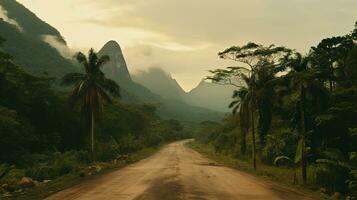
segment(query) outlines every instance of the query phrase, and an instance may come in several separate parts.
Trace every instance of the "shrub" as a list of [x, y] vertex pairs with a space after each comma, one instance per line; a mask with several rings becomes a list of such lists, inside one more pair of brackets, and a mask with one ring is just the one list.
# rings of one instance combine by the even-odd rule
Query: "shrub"
[[119, 153], [119, 146], [117, 142], [111, 137], [109, 139], [105, 140], [101, 140], [96, 143], [96, 148], [94, 153], [94, 157], [96, 161], [108, 161], [112, 159], [115, 159]]
[[25, 177], [25, 170], [21, 169], [12, 168], [1, 180], [1, 182], [6, 183], [12, 187], [17, 187], [18, 181], [22, 179], [21, 178]]

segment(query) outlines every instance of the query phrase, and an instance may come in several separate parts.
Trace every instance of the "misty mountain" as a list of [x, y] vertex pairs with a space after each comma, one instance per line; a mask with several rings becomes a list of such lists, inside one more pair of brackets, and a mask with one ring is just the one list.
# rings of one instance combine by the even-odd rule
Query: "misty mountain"
[[[119, 84], [123, 91], [127, 93], [123, 95], [123, 100], [132, 103], [147, 103], [157, 105], [159, 115], [166, 118], [173, 118], [187, 123], [208, 120], [218, 120], [223, 117], [223, 113], [200, 107], [187, 104], [184, 99], [185, 93], [175, 80], [171, 78], [168, 82], [167, 79], [170, 76], [160, 69], [153, 69], [146, 73], [138, 76], [138, 75], [132, 77], [129, 72], [125, 59], [119, 44], [114, 41], [110, 41], [105, 44], [99, 52], [99, 55], [109, 55], [110, 60], [103, 68], [104, 73], [106, 73], [106, 76], [114, 80]], [[161, 83], [167, 84], [169, 85], [160, 85]], [[180, 96], [183, 98], [176, 98], [176, 96]], [[127, 95], [131, 95], [129, 99]]]
[[184, 102], [192, 106], [196, 106], [209, 109], [214, 110], [221, 112], [229, 112], [228, 104], [232, 101], [231, 97], [235, 88], [233, 86], [225, 85], [220, 85], [208, 82], [202, 80], [197, 87], [186, 93], [172, 76], [159, 68], [152, 68], [146, 71], [142, 71], [137, 74], [133, 75], [133, 80], [143, 85], [153, 92], [167, 99], [172, 99]]
[[209, 82], [202, 80], [197, 87], [196, 87], [189, 92], [186, 97], [186, 102], [192, 105], [201, 106], [201, 107], [210, 108], [210, 109], [225, 112], [229, 112], [230, 110], [228, 106], [232, 100], [231, 96], [232, 96], [233, 92], [236, 88], [234, 86], [226, 85], [221, 85]]
[[183, 90], [176, 80], [172, 78], [170, 74], [166, 73], [165, 71], [160, 68], [151, 68], [146, 71], [142, 71], [138, 73], [133, 76], [133, 80], [143, 85], [155, 93], [166, 99], [179, 100], [184, 101], [185, 99], [186, 94], [184, 90]]
[[102, 48], [98, 53], [99, 56], [105, 55], [109, 56], [111, 60], [112, 61], [103, 66], [103, 71], [106, 75], [107, 77], [112, 79], [118, 82], [130, 82], [131, 80], [130, 74], [120, 46], [116, 41], [108, 41]]
[[6, 40], [2, 48], [7, 52], [13, 55], [15, 63], [23, 67], [25, 71], [36, 75], [40, 75], [46, 73], [50, 76], [60, 77], [66, 73], [76, 69], [71, 62], [71, 61], [65, 58], [61, 55], [59, 50], [50, 45], [50, 43], [56, 43], [57, 45], [66, 47], [66, 43], [58, 30], [40, 19], [33, 13], [15, 0], [0, 0], [0, 35]]
[[[128, 93], [130, 93], [122, 95], [124, 100], [128, 100], [128, 102], [143, 103], [156, 103], [160, 101], [160, 96], [151, 92], [150, 90], [143, 86], [133, 81], [132, 81], [125, 59], [120, 46], [116, 41], [109, 41], [102, 47], [98, 53], [99, 56], [107, 55], [111, 58], [109, 62], [103, 66], [103, 71], [107, 77], [115, 81], [120, 85], [121, 89]], [[130, 94], [131, 98], [126, 98]]]
[[[80, 70], [70, 58], [71, 54], [64, 39], [58, 30], [40, 19], [33, 13], [18, 2], [11, 0], [0, 0], [0, 36], [6, 40], [3, 46], [4, 50], [13, 56], [15, 63], [31, 74], [36, 75], [42, 75], [45, 73], [52, 77], [60, 79], [67, 73]], [[139, 104], [146, 103], [153, 104], [158, 106], [158, 113], [161, 117], [176, 119], [186, 123], [208, 120], [218, 120], [222, 118], [223, 114], [218, 112], [190, 105], [182, 101], [172, 100], [168, 100], [154, 93], [142, 85], [132, 80], [121, 49], [118, 43], [114, 41], [110, 41], [99, 51], [99, 55], [107, 55], [111, 58], [110, 62], [105, 65], [103, 70], [106, 75], [117, 82], [121, 86], [122, 102]]]

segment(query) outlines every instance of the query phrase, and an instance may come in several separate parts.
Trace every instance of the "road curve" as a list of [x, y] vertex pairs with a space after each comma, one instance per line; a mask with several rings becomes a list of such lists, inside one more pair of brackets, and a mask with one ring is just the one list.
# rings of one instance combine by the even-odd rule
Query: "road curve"
[[126, 167], [120, 170], [112, 172], [50, 196], [45, 200], [312, 200], [312, 199], [296, 192], [266, 182], [258, 178], [230, 168], [214, 165], [200, 154], [184, 145], [188, 141], [180, 141], [166, 146], [156, 154], [148, 158]]

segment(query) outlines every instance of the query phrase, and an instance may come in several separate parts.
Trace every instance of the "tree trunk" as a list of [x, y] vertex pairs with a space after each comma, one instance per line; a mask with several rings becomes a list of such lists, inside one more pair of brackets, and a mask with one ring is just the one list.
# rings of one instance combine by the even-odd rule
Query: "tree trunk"
[[245, 155], [246, 153], [246, 137], [247, 133], [245, 131], [242, 133], [241, 142], [240, 140], [241, 147], [241, 151], [242, 155]]
[[256, 169], [256, 148], [255, 133], [255, 126], [254, 115], [254, 111], [252, 111], [251, 115], [252, 125], [251, 123], [252, 127], [251, 126], [252, 130], [252, 153], [253, 167], [255, 171]]
[[94, 112], [92, 112], [91, 125], [91, 150], [93, 154], [94, 151], [94, 127], [95, 125]]
[[301, 86], [300, 107], [300, 111], [301, 117], [300, 121], [301, 125], [301, 144], [301, 172], [303, 183], [306, 184], [307, 176], [307, 169], [306, 150], [306, 141], [305, 118], [305, 90], [304, 86]]
[[[332, 77], [329, 77], [329, 85], [330, 93], [334, 92], [333, 91], [334, 85], [333, 87], [334, 83], [333, 82]], [[333, 76], [333, 68], [332, 63], [330, 66], [330, 74], [332, 74], [331, 76]]]

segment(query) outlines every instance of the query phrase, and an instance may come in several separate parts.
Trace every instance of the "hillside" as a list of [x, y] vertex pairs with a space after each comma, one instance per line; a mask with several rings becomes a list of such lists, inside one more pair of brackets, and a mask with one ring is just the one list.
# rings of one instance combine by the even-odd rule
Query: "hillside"
[[231, 110], [227, 107], [231, 101], [231, 97], [235, 88], [235, 87], [227, 85], [220, 85], [208, 82], [203, 80], [193, 89], [189, 92], [186, 93], [172, 76], [168, 73], [159, 68], [151, 68], [146, 71], [142, 71], [138, 73], [133, 76], [133, 80], [143, 85], [152, 91], [152, 92], [161, 96], [164, 98], [184, 102], [192, 106], [196, 106], [213, 110], [221, 112], [228, 112]]
[[23, 67], [26, 71], [36, 75], [41, 75], [44, 73], [54, 77], [62, 77], [66, 72], [77, 70], [70, 61], [62, 56], [59, 51], [50, 45], [47, 39], [50, 38], [59, 44], [66, 45], [65, 41], [59, 32], [53, 27], [40, 19], [33, 13], [16, 1], [8, 0], [0, 0], [1, 12], [3, 17], [0, 20], [0, 35], [7, 40], [5, 41], [2, 48], [13, 56], [15, 63]]
[[[33, 75], [40, 76], [46, 75], [58, 79], [62, 79], [63, 75], [69, 72], [79, 71], [80, 69], [76, 67], [76, 63], [71, 60], [71, 53], [59, 31], [50, 25], [40, 19], [33, 13], [25, 7], [16, 1], [0, 0], [0, 34], [6, 41], [2, 48], [7, 52], [13, 56], [15, 64], [19, 65], [27, 72]], [[107, 55], [111, 58], [110, 62], [105, 65], [103, 70], [106, 75], [117, 82], [121, 87], [122, 101], [128, 103], [141, 104], [146, 103], [158, 106], [158, 114], [166, 118], [173, 119], [177, 119], [188, 123], [206, 120], [218, 120], [222, 118], [223, 114], [218, 112], [189, 105], [182, 101], [163, 98], [158, 94], [154, 93], [142, 85], [133, 81], [132, 80], [121, 49], [118, 43], [114, 41], [108, 41], [98, 53], [101, 55]], [[177, 84], [176, 88], [180, 88]]]
[[146, 71], [141, 71], [140, 73], [134, 74], [133, 79], [135, 81], [148, 88], [153, 92], [167, 99], [184, 101], [186, 93], [185, 92], [174, 78], [170, 77], [172, 76], [159, 68], [151, 68]]
[[186, 102], [192, 105], [194, 105], [208, 108], [219, 111], [226, 112], [230, 112], [230, 110], [228, 106], [232, 100], [231, 96], [232, 96], [233, 92], [236, 88], [233, 86], [225, 85], [221, 85], [212, 83], [202, 80], [197, 87], [196, 87], [189, 92], [186, 97]]
[[[110, 60], [103, 68], [103, 70], [107, 76], [116, 81], [121, 87], [125, 91], [131, 94], [131, 98], [127, 101], [126, 95], [123, 95], [125, 101], [130, 103], [149, 103], [158, 106], [158, 112], [161, 117], [172, 119], [177, 119], [186, 123], [198, 122], [206, 120], [219, 120], [223, 118], [223, 113], [200, 107], [191, 105], [185, 102], [185, 99], [176, 98], [176, 95], [180, 95], [184, 98], [185, 93], [177, 83], [176, 81], [168, 83], [166, 80], [167, 74], [161, 70], [155, 69], [151, 71], [149, 76], [141, 76], [147, 78], [143, 81], [136, 76], [133, 76], [133, 81], [132, 79], [122, 51], [120, 45], [114, 41], [108, 41], [99, 52], [99, 55], [110, 55]], [[171, 98], [169, 96], [172, 91]], [[170, 89], [175, 88], [175, 91]]]

